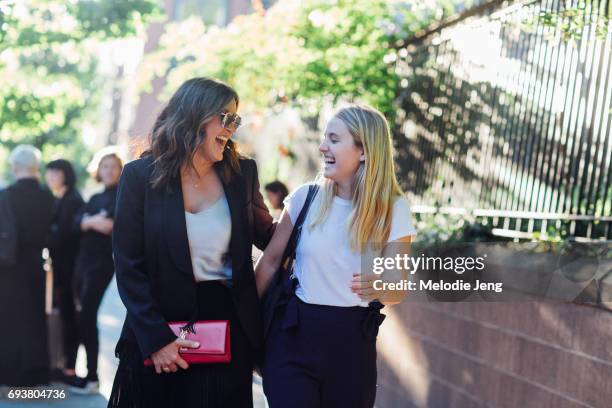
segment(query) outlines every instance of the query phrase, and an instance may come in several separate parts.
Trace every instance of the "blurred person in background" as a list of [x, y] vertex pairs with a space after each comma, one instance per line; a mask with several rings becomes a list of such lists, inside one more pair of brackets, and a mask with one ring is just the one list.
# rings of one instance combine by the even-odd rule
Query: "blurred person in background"
[[85, 203], [76, 187], [76, 174], [70, 162], [64, 159], [60, 159], [49, 162], [46, 166], [45, 178], [48, 186], [56, 198], [54, 209], [54, 217], [48, 244], [53, 264], [55, 300], [60, 313], [63, 350], [63, 370], [53, 373], [53, 378], [72, 386], [76, 378], [75, 367], [78, 345], [74, 284], [74, 268], [79, 245], [79, 232], [74, 229], [74, 219]]
[[285, 184], [280, 181], [276, 180], [265, 185], [264, 189], [265, 189], [266, 198], [272, 207], [271, 213], [274, 220], [278, 220], [282, 211], [284, 207], [284, 199], [289, 195], [288, 189]]
[[40, 151], [31, 145], [18, 145], [9, 156], [12, 173], [16, 181], [7, 190], [16, 228], [17, 252], [14, 266], [2, 268], [0, 272], [0, 384], [11, 386], [32, 386], [49, 383], [49, 357], [45, 305], [45, 290], [46, 276], [43, 266], [42, 254], [51, 224], [53, 216], [54, 196], [49, 191], [41, 186], [39, 182]]
[[99, 384], [97, 368], [99, 349], [97, 314], [104, 294], [112, 279], [114, 271], [111, 236], [114, 222], [117, 187], [123, 168], [123, 162], [117, 153], [110, 150], [106, 153], [98, 153], [93, 159], [94, 176], [96, 180], [104, 185], [104, 191], [93, 195], [76, 217], [75, 222], [76, 228], [81, 232], [79, 249], [75, 267], [77, 299], [80, 309], [77, 315], [78, 337], [79, 343], [84, 345], [87, 357], [87, 374], [86, 378], [74, 377], [71, 382], [70, 390], [75, 393], [87, 394], [98, 392]]

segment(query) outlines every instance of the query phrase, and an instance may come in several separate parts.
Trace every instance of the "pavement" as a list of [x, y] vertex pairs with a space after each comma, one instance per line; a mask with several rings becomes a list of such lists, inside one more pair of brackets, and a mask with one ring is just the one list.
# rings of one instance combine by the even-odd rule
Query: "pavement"
[[[114, 348], [120, 334], [125, 314], [125, 309], [119, 297], [115, 280], [113, 279], [103, 299], [98, 316], [98, 321], [100, 341], [100, 352], [98, 366], [100, 382], [100, 390], [98, 394], [85, 396], [72, 394], [60, 384], [53, 384], [43, 387], [38, 387], [34, 390], [52, 390], [45, 393], [51, 397], [45, 399], [40, 391], [35, 392], [41, 397], [37, 399], [8, 399], [10, 388], [4, 387], [0, 388], [0, 408], [27, 407], [99, 408], [105, 408], [109, 398], [116, 369], [119, 361], [114, 355]], [[261, 378], [255, 377], [253, 382], [254, 408], [266, 408], [266, 403], [261, 384]], [[85, 376], [86, 372], [86, 363], [84, 350], [81, 346], [77, 359], [76, 370], [78, 375]]]

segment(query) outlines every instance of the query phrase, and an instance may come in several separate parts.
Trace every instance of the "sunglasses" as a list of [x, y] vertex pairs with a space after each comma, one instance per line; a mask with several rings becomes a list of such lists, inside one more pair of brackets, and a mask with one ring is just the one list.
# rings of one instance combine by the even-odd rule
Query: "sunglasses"
[[242, 119], [238, 114], [230, 112], [223, 112], [219, 114], [221, 119], [221, 126], [226, 129], [236, 131], [239, 127], [241, 125]]

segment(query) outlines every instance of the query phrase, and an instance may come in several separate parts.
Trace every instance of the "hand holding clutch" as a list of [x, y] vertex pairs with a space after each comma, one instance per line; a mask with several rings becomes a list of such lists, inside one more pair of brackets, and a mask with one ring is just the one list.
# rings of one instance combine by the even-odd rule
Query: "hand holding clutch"
[[[179, 339], [165, 347], [172, 346], [178, 350], [165, 350], [165, 348], [154, 354], [165, 352], [159, 356], [152, 356], [154, 360], [159, 360], [161, 369], [166, 372], [176, 372], [176, 363], [182, 368], [187, 368], [189, 364], [222, 363], [227, 363], [231, 361], [230, 342], [230, 328], [229, 321], [198, 321], [189, 326], [188, 322], [170, 322], [169, 326]], [[145, 366], [155, 365], [156, 372], [160, 373], [157, 362], [147, 358], [144, 362]], [[178, 355], [173, 354], [178, 351]]]
[[161, 349], [151, 355], [151, 359], [145, 360], [145, 365], [154, 365], [157, 374], [161, 374], [162, 371], [167, 373], [178, 371], [178, 367], [185, 369], [189, 368], [188, 363], [179, 355], [179, 350], [189, 347], [192, 348], [197, 348], [201, 345], [194, 341], [184, 339], [180, 337], [168, 344]]

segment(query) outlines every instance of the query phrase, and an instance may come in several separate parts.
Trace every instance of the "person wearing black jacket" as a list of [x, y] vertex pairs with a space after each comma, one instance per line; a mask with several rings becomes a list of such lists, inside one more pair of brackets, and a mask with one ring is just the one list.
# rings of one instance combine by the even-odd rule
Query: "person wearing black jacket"
[[54, 209], [54, 216], [48, 244], [51, 256], [54, 274], [54, 287], [56, 303], [60, 313], [63, 348], [63, 371], [55, 377], [70, 385], [76, 377], [75, 368], [78, 346], [77, 328], [74, 287], [74, 267], [79, 245], [79, 233], [74, 230], [74, 219], [84, 204], [82, 197], [76, 188], [76, 177], [73, 167], [69, 161], [61, 159], [49, 162], [46, 166], [45, 178], [48, 186], [56, 197]]
[[74, 393], [94, 393], [98, 391], [99, 384], [97, 370], [99, 347], [97, 320], [97, 314], [104, 294], [112, 279], [114, 272], [111, 238], [117, 191], [117, 186], [123, 167], [123, 163], [120, 157], [115, 153], [101, 155], [95, 174], [95, 179], [104, 185], [104, 191], [94, 194], [75, 218], [75, 228], [81, 231], [79, 251], [76, 261], [76, 286], [78, 302], [80, 306], [80, 310], [77, 316], [78, 334], [79, 343], [84, 345], [87, 357], [87, 377], [82, 381], [78, 381], [69, 389]]
[[49, 358], [45, 306], [45, 273], [43, 269], [42, 252], [52, 220], [54, 199], [53, 195], [39, 184], [39, 175], [40, 151], [32, 146], [20, 145], [14, 149], [9, 158], [16, 182], [7, 188], [9, 203], [11, 207], [16, 228], [17, 250], [16, 261], [13, 266], [0, 268], [0, 384], [16, 387], [34, 386], [49, 383]]
[[[263, 344], [262, 322], [251, 256], [253, 243], [262, 250], [268, 243], [275, 228], [260, 191], [255, 161], [239, 156], [231, 137], [241, 121], [237, 114], [238, 94], [226, 84], [206, 78], [194, 78], [181, 85], [157, 119], [152, 132], [151, 148], [139, 159], [127, 165], [120, 181], [113, 234], [113, 248], [119, 293], [127, 309], [127, 315], [116, 351], [120, 360], [108, 407], [182, 407], [233, 408], [252, 407], [252, 370]], [[231, 363], [188, 365], [179, 352], [180, 347], [198, 348], [195, 342], [179, 338], [169, 329], [168, 322], [192, 320], [228, 320], [230, 324]], [[144, 358], [152, 358], [154, 367], [144, 367]]]

